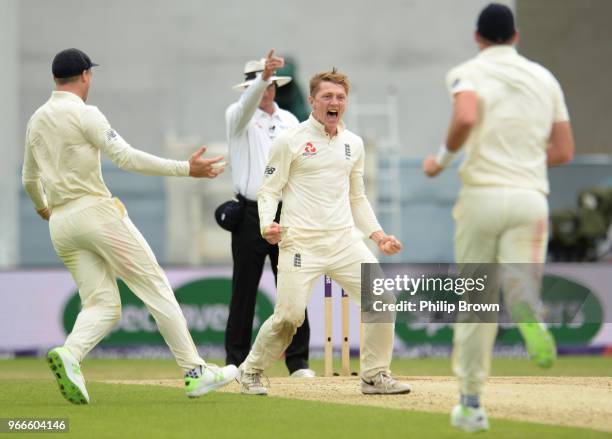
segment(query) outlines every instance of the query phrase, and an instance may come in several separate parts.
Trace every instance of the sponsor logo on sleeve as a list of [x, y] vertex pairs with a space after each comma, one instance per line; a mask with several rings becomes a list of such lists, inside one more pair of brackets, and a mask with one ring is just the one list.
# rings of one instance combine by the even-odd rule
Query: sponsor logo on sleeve
[[264, 171], [264, 175], [266, 176], [270, 176], [273, 175], [276, 170], [276, 168], [271, 166], [266, 166]]
[[301, 268], [301, 255], [300, 253], [296, 253], [295, 255], [294, 253], [294, 267], [299, 268]]
[[111, 128], [107, 130], [106, 129], [105, 134], [106, 139], [108, 142], [112, 142], [116, 140], [118, 136], [117, 132], [113, 129]]

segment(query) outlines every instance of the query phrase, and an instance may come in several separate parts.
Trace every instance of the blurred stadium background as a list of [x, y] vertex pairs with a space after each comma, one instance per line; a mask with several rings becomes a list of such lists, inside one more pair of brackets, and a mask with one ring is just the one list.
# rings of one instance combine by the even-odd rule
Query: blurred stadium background
[[[192, 0], [162, 1], [2, 0], [0, 23], [1, 88], [0, 233], [0, 352], [8, 356], [37, 353], [62, 341], [78, 308], [75, 286], [52, 249], [47, 224], [38, 218], [20, 184], [24, 129], [32, 112], [47, 99], [53, 86], [50, 70], [51, 58], [60, 50], [72, 46], [85, 50], [100, 67], [96, 68], [88, 103], [99, 106], [116, 130], [135, 147], [162, 156], [185, 159], [200, 142], [209, 145], [213, 153], [226, 153], [224, 109], [239, 96], [230, 87], [241, 80], [244, 61], [264, 56], [270, 48], [291, 59], [295, 83], [304, 95], [310, 74], [336, 66], [350, 76], [353, 85], [347, 117], [348, 126], [365, 138], [368, 146], [367, 184], [371, 200], [386, 230], [400, 237], [407, 250], [387, 262], [452, 262], [452, 206], [460, 184], [454, 171], [435, 181], [427, 181], [420, 171], [420, 158], [436, 150], [445, 133], [451, 108], [443, 80], [449, 68], [477, 53], [473, 35], [476, 15], [488, 0], [386, 0], [382, 2], [355, 0], [247, 3], [235, 0], [217, 3]], [[607, 0], [505, 0], [515, 10], [521, 37], [519, 52], [547, 66], [562, 83], [571, 114], [578, 152], [573, 164], [550, 170], [553, 241], [549, 260], [577, 263], [552, 268], [553, 272], [597, 292], [603, 323], [577, 334], [570, 326], [558, 328], [559, 344], [568, 353], [611, 353], [612, 328], [604, 323], [612, 317], [610, 248], [612, 207], [612, 160], [608, 127], [612, 118], [610, 77], [612, 54], [611, 2]], [[124, 201], [133, 220], [169, 274], [197, 342], [220, 356], [231, 274], [230, 236], [214, 223], [213, 208], [233, 195], [229, 172], [214, 181], [146, 177], [125, 173], [106, 160], [103, 164], [104, 179], [113, 193]], [[120, 326], [102, 346], [140, 348], [160, 355], [166, 351], [141, 305], [123, 290], [125, 307]], [[398, 338], [400, 351], [420, 355], [438, 352], [432, 345], [448, 348], [450, 332], [434, 340], [439, 328], [407, 328]], [[274, 294], [273, 280], [267, 271], [262, 282], [257, 327], [269, 311]], [[323, 345], [322, 320], [315, 321], [323, 300], [316, 290], [311, 305], [313, 349]], [[358, 328], [351, 327], [353, 344], [358, 340]], [[511, 347], [519, 337], [509, 337]]]

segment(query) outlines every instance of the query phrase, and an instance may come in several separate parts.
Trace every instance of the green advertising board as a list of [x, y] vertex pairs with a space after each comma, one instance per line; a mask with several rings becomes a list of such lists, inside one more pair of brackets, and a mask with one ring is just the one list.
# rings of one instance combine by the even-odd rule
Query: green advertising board
[[[601, 301], [587, 287], [574, 279], [553, 275], [545, 275], [543, 281], [543, 300], [548, 311], [554, 314], [550, 327], [559, 345], [588, 345], [600, 329], [604, 319]], [[174, 290], [187, 321], [189, 329], [196, 344], [223, 346], [231, 292], [231, 279], [226, 277], [208, 277], [194, 280], [179, 286]], [[102, 341], [102, 346], [164, 345], [163, 340], [152, 317], [140, 299], [135, 296], [123, 282], [118, 281], [122, 304], [122, 317], [116, 328]], [[421, 322], [416, 321], [398, 322], [395, 327], [397, 336], [406, 346], [429, 345], [450, 345], [452, 341], [452, 322], [433, 323], [429, 320]], [[273, 304], [267, 294], [260, 290], [257, 295], [253, 332], [253, 338], [262, 324], [273, 311]], [[66, 303], [63, 314], [63, 326], [66, 333], [71, 331], [80, 308], [80, 300], [76, 291]], [[497, 343], [509, 345], [521, 343], [521, 337], [514, 324], [501, 324], [497, 339]], [[311, 315], [311, 321], [323, 324], [321, 316]]]
[[[190, 332], [196, 344], [201, 345], [223, 345], [230, 300], [231, 296], [231, 279], [222, 277], [211, 277], [188, 282], [176, 288], [175, 294], [187, 321]], [[153, 318], [141, 300], [134, 295], [123, 281], [118, 280], [118, 284], [122, 303], [122, 316], [120, 322], [102, 342], [102, 346], [149, 345], [159, 345], [164, 343]], [[261, 325], [273, 311], [273, 305], [266, 295], [260, 290], [257, 294], [253, 334], [255, 335]], [[80, 308], [80, 300], [76, 291], [66, 304], [63, 315], [63, 326], [67, 334], [71, 331]]]

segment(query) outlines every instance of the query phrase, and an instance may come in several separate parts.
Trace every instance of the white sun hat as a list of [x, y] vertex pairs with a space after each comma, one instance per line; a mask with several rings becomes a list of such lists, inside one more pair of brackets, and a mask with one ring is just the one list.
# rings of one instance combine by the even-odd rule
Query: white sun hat
[[[240, 90], [245, 88], [251, 84], [256, 78], [264, 70], [266, 58], [262, 58], [259, 60], [251, 60], [246, 62], [244, 69], [245, 81], [238, 84], [232, 87], [233, 89]], [[275, 82], [278, 87], [281, 87], [289, 83], [293, 79], [289, 76], [278, 76], [274, 75], [269, 78]]]

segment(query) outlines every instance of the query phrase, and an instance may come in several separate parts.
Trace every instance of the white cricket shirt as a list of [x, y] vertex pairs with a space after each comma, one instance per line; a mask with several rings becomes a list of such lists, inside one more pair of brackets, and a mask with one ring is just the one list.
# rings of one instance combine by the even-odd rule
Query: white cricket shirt
[[275, 112], [271, 115], [258, 108], [265, 89], [272, 81], [264, 81], [259, 74], [254, 81], [243, 93], [238, 101], [229, 106], [226, 112], [226, 132], [229, 146], [230, 164], [234, 191], [253, 201], [257, 199], [257, 191], [261, 185], [271, 144], [276, 137], [288, 129], [296, 126], [300, 123], [295, 116], [288, 111], [281, 109], [275, 104]]
[[466, 157], [459, 169], [459, 173], [464, 185], [515, 187], [537, 190], [545, 194], [549, 192], [546, 153], [553, 123], [570, 120], [561, 87], [558, 82], [548, 70], [518, 54], [513, 46], [507, 45], [490, 46], [481, 51], [479, 55], [451, 70], [447, 76], [447, 86], [451, 95], [464, 91], [474, 91], [478, 95], [479, 115], [478, 120], [465, 144]]
[[283, 227], [293, 227], [301, 229], [327, 231], [347, 228], [356, 225], [368, 238], [374, 231], [382, 230], [366, 197], [363, 178], [365, 154], [362, 139], [339, 124], [338, 134], [332, 138], [326, 133], [324, 126], [311, 115], [308, 120], [289, 130], [277, 138], [272, 145], [263, 183], [258, 192], [258, 203], [260, 222], [262, 229], [273, 222], [276, 212], [278, 201], [282, 198], [283, 205], [280, 222]]
[[97, 107], [85, 104], [79, 96], [70, 92], [60, 91], [53, 91], [50, 99], [35, 112], [28, 122], [26, 134], [24, 162], [22, 172], [22, 181], [25, 189], [38, 210], [47, 206], [53, 208], [87, 195], [110, 197], [111, 195], [102, 178], [100, 155], [101, 150], [121, 169], [148, 175], [179, 176], [189, 176], [189, 162], [163, 159], [133, 148], [112, 128], [107, 120]]

